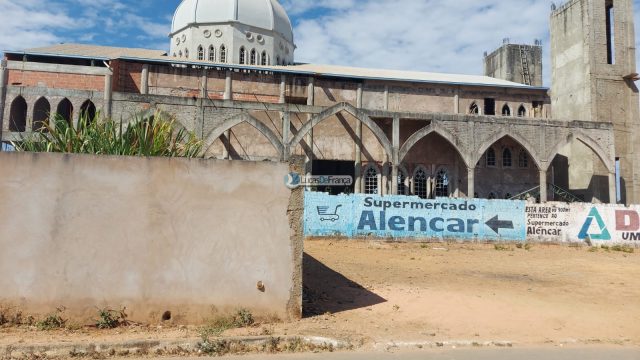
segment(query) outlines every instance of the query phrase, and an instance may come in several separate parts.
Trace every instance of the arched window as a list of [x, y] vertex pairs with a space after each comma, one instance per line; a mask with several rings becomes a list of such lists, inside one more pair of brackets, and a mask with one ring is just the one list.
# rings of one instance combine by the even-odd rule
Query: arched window
[[507, 104], [505, 104], [502, 109], [502, 115], [505, 116], [511, 116], [511, 110]]
[[378, 179], [378, 170], [374, 166], [370, 166], [366, 169], [364, 178], [365, 190], [365, 194], [379, 194]]
[[227, 53], [226, 48], [223, 44], [220, 48], [220, 62], [222, 63], [226, 63], [227, 61]]
[[200, 60], [204, 60], [204, 50], [202, 46], [198, 46], [197, 52], [198, 50], [197, 59]]
[[189, 50], [187, 49], [185, 49], [185, 58], [188, 59], [189, 57]]
[[93, 102], [89, 100], [86, 100], [82, 105], [80, 109], [80, 116], [81, 122], [84, 121], [86, 125], [87, 124], [91, 123], [95, 119], [97, 111], [95, 106]]
[[496, 154], [494, 149], [493, 148], [489, 148], [487, 151], [486, 156], [486, 166], [491, 167], [495, 167], [497, 163], [496, 160]]
[[476, 103], [472, 103], [469, 109], [469, 114], [474, 115], [478, 115], [479, 113], [479, 108], [477, 104]]
[[173, 57], [177, 57], [177, 55], [174, 51], [173, 56]]
[[250, 64], [252, 65], [256, 65], [257, 58], [257, 54], [255, 49], [252, 49], [250, 53]]
[[529, 160], [527, 152], [523, 149], [521, 149], [519, 153], [519, 167], [522, 168], [528, 168], [529, 164]]
[[415, 195], [423, 199], [427, 199], [429, 195], [428, 192], [427, 185], [428, 179], [426, 171], [422, 168], [418, 168], [414, 174], [413, 180], [414, 182], [414, 195]]
[[246, 51], [244, 47], [241, 47], [239, 51], [239, 63], [241, 64], [245, 64], [246, 58]]
[[503, 167], [512, 167], [512, 154], [510, 150], [511, 149], [505, 148], [503, 151], [502, 157], [503, 163]]
[[526, 117], [526, 107], [525, 109], [524, 105], [521, 105], [518, 110], [518, 116], [521, 117]]
[[46, 131], [45, 124], [49, 124], [49, 118], [51, 110], [49, 101], [46, 98], [42, 97], [37, 100], [34, 106], [33, 115], [33, 131]]
[[448, 173], [446, 169], [440, 169], [436, 175], [435, 194], [436, 197], [449, 197], [449, 178]]
[[491, 200], [497, 199], [496, 198], [496, 194], [493, 192], [492, 192], [488, 195], [488, 199]]
[[212, 44], [209, 48], [208, 59], [211, 62], [215, 62], [215, 48]]
[[406, 184], [407, 176], [406, 172], [402, 169], [399, 168], [398, 171], [397, 185], [398, 191], [398, 195], [407, 195], [407, 188]]
[[9, 131], [14, 132], [22, 132], [26, 131], [27, 108], [27, 104], [25, 100], [22, 96], [17, 96], [13, 101], [11, 105], [10, 112], [9, 127]]
[[261, 55], [261, 65], [269, 65], [268, 63], [268, 59], [266, 51], [263, 51]]
[[183, 54], [181, 49], [179, 52], [179, 57], [182, 58]]
[[281, 60], [279, 54], [276, 59], [276, 65], [281, 65]]
[[59, 103], [57, 107], [57, 111], [56, 111], [59, 117], [64, 120], [70, 125], [72, 124], [73, 114], [73, 106], [71, 102], [66, 98]]

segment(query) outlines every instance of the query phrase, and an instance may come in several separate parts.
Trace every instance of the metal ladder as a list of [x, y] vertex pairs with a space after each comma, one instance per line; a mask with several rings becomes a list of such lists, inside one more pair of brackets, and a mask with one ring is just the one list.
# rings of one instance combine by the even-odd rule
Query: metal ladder
[[531, 78], [529, 69], [528, 58], [528, 50], [524, 45], [520, 45], [519, 48], [520, 52], [520, 56], [522, 68], [523, 84], [531, 86]]
[[[563, 201], [568, 203], [581, 202], [585, 201], [567, 190], [557, 186], [553, 184], [548, 184], [549, 189], [553, 192], [555, 201]], [[534, 198], [539, 199], [540, 193], [540, 186], [535, 187], [522, 193], [512, 197], [510, 200], [526, 200], [530, 197]]]

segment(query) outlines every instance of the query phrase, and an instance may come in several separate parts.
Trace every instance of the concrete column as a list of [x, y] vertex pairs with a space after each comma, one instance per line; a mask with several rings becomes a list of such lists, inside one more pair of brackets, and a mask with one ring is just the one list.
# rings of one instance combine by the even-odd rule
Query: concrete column
[[107, 74], [106, 76], [105, 74], [104, 103], [104, 114], [105, 118], [111, 118], [112, 116], [112, 88], [113, 75], [111, 74]]
[[282, 115], [282, 140], [284, 147], [284, 151], [285, 151], [283, 160], [288, 160], [290, 155], [290, 149], [288, 145], [290, 140], [290, 113], [285, 111]]
[[381, 183], [382, 187], [381, 191], [381, 195], [384, 196], [389, 195], [389, 186], [388, 188], [389, 182], [389, 165], [388, 167], [389, 162], [388, 161], [382, 166]]
[[7, 63], [7, 59], [1, 59], [0, 64], [0, 142], [2, 139], [2, 131], [1, 131], [4, 118], [4, 114], [6, 99], [6, 85], [8, 76]]
[[[356, 139], [354, 148], [355, 156], [355, 193], [363, 193], [362, 168], [362, 152], [361, 145], [362, 141], [363, 125], [361, 121], [357, 121], [356, 128]], [[356, 106], [359, 110], [362, 106], [362, 90], [363, 92], [362, 84], [358, 84], [357, 92], [356, 97]]]
[[454, 108], [453, 112], [454, 114], [458, 114], [459, 112], [459, 89], [456, 89], [455, 91], [453, 108]]
[[610, 204], [615, 204], [617, 203], [617, 199], [616, 178], [616, 174], [614, 173], [610, 173], [608, 177], [609, 186], [609, 190]]
[[307, 105], [313, 106], [315, 103], [315, 78], [310, 76], [309, 80], [307, 92]]
[[[309, 147], [311, 151], [311, 155], [306, 157], [306, 172], [307, 176], [311, 176], [313, 173], [314, 147], [313, 127], [305, 137], [305, 141]], [[314, 94], [315, 90], [315, 82], [313, 76], [309, 80], [308, 88], [307, 105], [314, 106], [315, 102], [315, 98]], [[281, 89], [281, 95], [282, 97], [286, 90], [286, 79], [284, 74], [282, 78]], [[313, 117], [313, 114], [307, 114], [307, 122], [311, 121]], [[283, 96], [283, 103], [286, 99]]]
[[547, 189], [548, 191], [547, 182], [547, 172], [543, 170], [540, 170], [540, 202], [542, 203], [546, 203], [547, 201]]
[[225, 86], [225, 90], [223, 96], [223, 100], [233, 100], [232, 78], [232, 71], [227, 69], [226, 73]]
[[286, 75], [284, 74], [281, 75], [280, 90], [279, 104], [284, 104], [286, 101]]
[[[229, 149], [227, 148], [227, 144], [223, 143], [223, 159], [228, 160], [230, 159]], [[230, 130], [228, 130], [224, 132], [224, 137], [226, 138], [227, 142], [229, 145], [229, 147], [231, 143], [230, 134]]]
[[393, 151], [392, 170], [391, 191], [393, 195], [398, 195], [398, 167], [400, 164], [399, 154], [400, 140], [400, 119], [397, 115], [393, 118], [392, 129], [392, 147]]
[[468, 184], [467, 191], [468, 193], [466, 198], [473, 199], [475, 198], [475, 167], [471, 167], [473, 168], [468, 168], [468, 174], [467, 176], [468, 180]]
[[208, 99], [208, 71], [205, 67], [202, 71], [201, 80], [201, 82], [200, 87], [201, 85], [200, 97], [203, 99]]
[[149, 66], [148, 64], [144, 64], [142, 68], [141, 79], [141, 94], [145, 94], [145, 95], [149, 93]]
[[385, 86], [384, 91], [384, 104], [383, 106], [385, 111], [388, 111], [389, 109], [389, 86]]

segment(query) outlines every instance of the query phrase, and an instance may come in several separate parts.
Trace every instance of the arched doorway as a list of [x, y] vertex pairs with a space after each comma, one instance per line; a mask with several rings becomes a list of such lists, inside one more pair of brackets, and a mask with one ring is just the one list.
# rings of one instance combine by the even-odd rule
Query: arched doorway
[[22, 96], [17, 96], [13, 101], [11, 105], [10, 112], [9, 127], [9, 131], [14, 132], [23, 132], [26, 130], [27, 108], [27, 104], [25, 100]]
[[96, 114], [97, 113], [96, 108], [93, 102], [89, 100], [86, 100], [81, 106], [80, 113], [80, 117], [81, 121], [83, 121], [83, 119], [86, 124], [88, 124], [95, 120]]
[[33, 131], [46, 131], [47, 129], [46, 125], [49, 124], [49, 120], [51, 111], [51, 107], [49, 102], [46, 98], [42, 97], [37, 100], [34, 106], [33, 115]]
[[66, 98], [65, 98], [58, 104], [57, 109], [57, 114], [60, 118], [64, 120], [70, 125], [72, 125], [73, 113], [73, 106], [71, 102]]

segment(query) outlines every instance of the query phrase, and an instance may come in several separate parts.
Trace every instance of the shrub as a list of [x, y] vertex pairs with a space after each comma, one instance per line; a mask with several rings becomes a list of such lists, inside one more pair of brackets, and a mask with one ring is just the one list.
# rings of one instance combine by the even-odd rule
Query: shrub
[[183, 129], [175, 131], [176, 125], [175, 120], [171, 119], [160, 113], [156, 113], [153, 117], [138, 117], [127, 125], [106, 119], [101, 121], [98, 114], [93, 120], [82, 116], [76, 129], [59, 115], [54, 115], [51, 120], [51, 124], [44, 124], [44, 129], [39, 132], [35, 132], [12, 143], [17, 151], [71, 153], [107, 155], [140, 156], [187, 157], [192, 158], [200, 155], [202, 148], [202, 143], [194, 134]]
[[111, 329], [116, 328], [120, 326], [126, 326], [129, 324], [127, 320], [126, 308], [123, 308], [119, 311], [104, 308], [102, 309], [98, 309], [98, 314], [99, 318], [96, 320], [96, 327], [100, 329]]
[[61, 314], [62, 315], [66, 309], [63, 307], [56, 309], [56, 312], [48, 315], [43, 320], [36, 323], [36, 327], [40, 330], [47, 331], [45, 330], [50, 330], [64, 328], [66, 324], [67, 320], [62, 318]]

